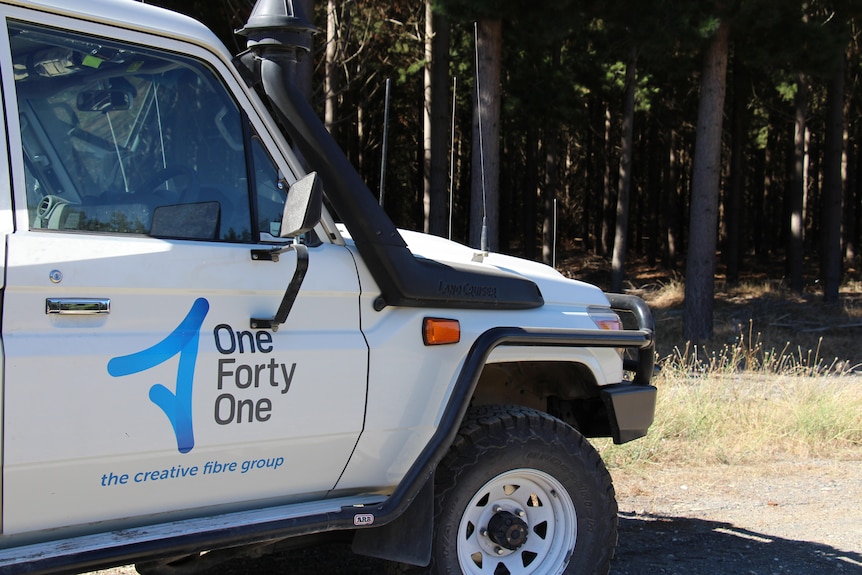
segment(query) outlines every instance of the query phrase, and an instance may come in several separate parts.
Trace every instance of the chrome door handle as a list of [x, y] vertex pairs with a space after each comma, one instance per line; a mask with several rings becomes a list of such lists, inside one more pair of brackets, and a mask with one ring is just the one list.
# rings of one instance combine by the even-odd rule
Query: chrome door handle
[[46, 298], [46, 314], [73, 315], [97, 315], [110, 313], [110, 299], [90, 298]]

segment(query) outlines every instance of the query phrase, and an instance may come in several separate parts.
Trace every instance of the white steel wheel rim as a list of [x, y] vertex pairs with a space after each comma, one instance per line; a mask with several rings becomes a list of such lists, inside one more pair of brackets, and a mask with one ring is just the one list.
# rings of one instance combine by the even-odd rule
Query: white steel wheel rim
[[[560, 574], [565, 570], [577, 537], [577, 514], [571, 498], [560, 482], [544, 472], [533, 469], [516, 469], [499, 475], [481, 487], [466, 506], [458, 528], [457, 551], [460, 568], [465, 575], [497, 575]], [[497, 513], [509, 513], [520, 518], [527, 525], [527, 540], [516, 549], [508, 549], [493, 540], [488, 531], [489, 520]]]

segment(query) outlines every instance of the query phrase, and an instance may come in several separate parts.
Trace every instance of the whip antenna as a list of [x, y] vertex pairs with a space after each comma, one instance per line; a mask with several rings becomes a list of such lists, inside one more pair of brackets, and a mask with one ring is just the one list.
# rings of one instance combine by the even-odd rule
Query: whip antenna
[[478, 26], [474, 20], [475, 65], [477, 108], [479, 140], [480, 163], [482, 194], [482, 202], [483, 214], [480, 241], [480, 250], [484, 253], [488, 253], [488, 240], [486, 194], [485, 171], [482, 120], [482, 110], [481, 95], [479, 75], [479, 65]]

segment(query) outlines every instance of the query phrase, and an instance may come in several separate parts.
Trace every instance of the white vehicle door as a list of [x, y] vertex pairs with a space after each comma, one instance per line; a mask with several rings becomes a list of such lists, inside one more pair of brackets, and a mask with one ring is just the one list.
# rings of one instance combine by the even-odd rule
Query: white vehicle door
[[128, 43], [109, 39], [112, 30], [19, 9], [3, 22], [2, 70], [16, 212], [16, 231], [6, 236], [7, 264], [3, 309], [4, 382], [2, 527], [4, 535], [111, 520], [134, 524], [157, 512], [192, 517], [197, 509], [217, 505], [232, 509], [319, 498], [335, 486], [361, 431], [366, 390], [367, 347], [358, 327], [359, 285], [354, 261], [345, 247], [307, 233], [308, 271], [287, 321], [278, 330], [256, 328], [252, 318], [273, 318], [298, 265], [296, 251], [287, 250], [272, 262], [258, 255], [276, 243], [285, 197], [287, 163], [266, 152], [275, 146], [262, 121], [253, 119], [253, 105], [222, 62], [196, 47], [128, 32]]

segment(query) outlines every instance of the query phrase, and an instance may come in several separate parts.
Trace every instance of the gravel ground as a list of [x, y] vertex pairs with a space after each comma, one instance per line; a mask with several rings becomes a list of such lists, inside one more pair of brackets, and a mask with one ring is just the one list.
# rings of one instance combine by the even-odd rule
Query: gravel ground
[[614, 473], [620, 508], [620, 540], [612, 572], [617, 575], [676, 574], [685, 575], [862, 574], [862, 461], [841, 461], [808, 460], [742, 467], [713, 467], [698, 469], [652, 469]]
[[[610, 574], [615, 575], [801, 575], [862, 574], [862, 461], [807, 460], [750, 466], [731, 466], [696, 468], [653, 467], [636, 470], [612, 470], [620, 507], [620, 540]], [[378, 575], [384, 572], [383, 561], [351, 556], [346, 545], [328, 545], [226, 564], [213, 575], [257, 575], [263, 573], [283, 573], [287, 575]], [[135, 573], [131, 566], [107, 571], [100, 575], [125, 575]]]

